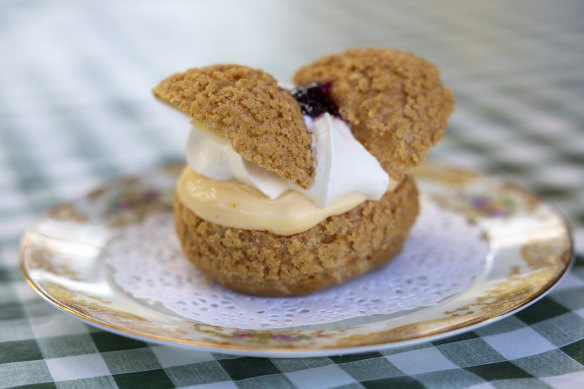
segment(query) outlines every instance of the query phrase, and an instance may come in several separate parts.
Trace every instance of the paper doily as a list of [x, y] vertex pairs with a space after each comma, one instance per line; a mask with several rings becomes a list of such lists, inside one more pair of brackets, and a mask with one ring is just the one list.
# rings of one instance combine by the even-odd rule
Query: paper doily
[[135, 298], [161, 304], [178, 315], [206, 324], [245, 329], [270, 329], [326, 323], [357, 317], [394, 313], [432, 305], [469, 287], [474, 279], [484, 271], [489, 248], [480, 228], [468, 224], [461, 215], [444, 210], [428, 200], [421, 202], [421, 211], [401, 254], [386, 266], [345, 283], [305, 297], [271, 298], [253, 297], [235, 293], [210, 280], [196, 269], [184, 256], [176, 237], [171, 213], [154, 213], [140, 224], [128, 227], [119, 239], [112, 242], [106, 255], [107, 262], [114, 270], [114, 280], [123, 290]]

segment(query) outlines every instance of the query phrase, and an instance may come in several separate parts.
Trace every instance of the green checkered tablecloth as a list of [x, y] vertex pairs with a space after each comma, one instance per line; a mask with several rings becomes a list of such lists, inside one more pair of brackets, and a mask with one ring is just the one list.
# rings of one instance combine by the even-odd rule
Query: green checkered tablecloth
[[[276, 388], [376, 388], [380, 387], [477, 388], [584, 388], [584, 49], [584, 4], [581, 0], [397, 2], [373, 1], [164, 1], [35, 1], [1, 1], [0, 11], [0, 387], [77, 388], [109, 387]], [[351, 46], [386, 46], [414, 52], [437, 63], [458, 101], [445, 140], [431, 153], [431, 159], [506, 177], [556, 205], [573, 227], [577, 257], [573, 270], [549, 295], [528, 308], [498, 322], [458, 336], [415, 346], [354, 355], [290, 359], [241, 357], [155, 345], [125, 338], [90, 327], [46, 304], [26, 283], [18, 265], [18, 244], [23, 231], [51, 206], [82, 195], [109, 177], [143, 170], [181, 157], [187, 132], [184, 120], [156, 103], [148, 90], [169, 73], [194, 66], [222, 62], [235, 62], [263, 68], [285, 81], [297, 67], [324, 54]]]

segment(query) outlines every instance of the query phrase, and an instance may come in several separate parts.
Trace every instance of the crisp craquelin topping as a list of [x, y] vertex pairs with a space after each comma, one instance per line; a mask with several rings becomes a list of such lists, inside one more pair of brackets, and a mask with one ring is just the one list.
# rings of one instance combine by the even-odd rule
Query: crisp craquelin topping
[[441, 84], [439, 70], [429, 62], [408, 53], [386, 49], [371, 49], [352, 49], [340, 54], [326, 56], [300, 69], [293, 78], [295, 85], [307, 85], [315, 82], [333, 84], [330, 93], [331, 98], [339, 108], [341, 117], [349, 123], [354, 135], [380, 162], [383, 167], [394, 180], [400, 180], [410, 168], [421, 163], [432, 146], [442, 138], [447, 126], [447, 120], [454, 108], [454, 99], [450, 90]]
[[290, 93], [280, 88], [273, 77], [263, 71], [238, 65], [215, 65], [207, 67], [190, 69], [183, 73], [175, 74], [161, 82], [153, 91], [157, 98], [186, 113], [229, 139], [235, 151], [247, 160], [305, 188], [310, 186], [314, 172], [311, 151], [311, 136], [307, 131], [299, 106]]

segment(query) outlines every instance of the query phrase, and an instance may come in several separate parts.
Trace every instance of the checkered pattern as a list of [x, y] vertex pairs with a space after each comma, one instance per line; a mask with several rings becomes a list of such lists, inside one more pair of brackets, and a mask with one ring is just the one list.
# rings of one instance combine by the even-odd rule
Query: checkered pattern
[[[0, 249], [0, 387], [76, 388], [80, 387], [309, 388], [370, 388], [396, 386], [410, 388], [584, 387], [584, 72], [584, 53], [582, 47], [584, 4], [579, 0], [556, 2], [551, 0], [466, 2], [461, 0], [400, 2], [338, 0], [281, 2], [263, 0], [198, 2], [164, 1], [85, 2], [69, 1], [4, 2], [0, 3]], [[236, 62], [264, 68], [285, 81], [296, 67], [325, 53], [358, 45], [386, 46], [415, 52], [441, 66], [443, 77], [458, 99], [447, 138], [434, 150], [430, 158], [503, 176], [554, 202], [572, 224], [579, 255], [574, 269], [549, 296], [511, 317], [467, 334], [413, 347], [327, 358], [269, 359], [238, 357], [159, 346], [128, 339], [87, 326], [47, 305], [26, 285], [17, 265], [17, 245], [23, 230], [49, 207], [86, 192], [105, 179], [180, 158], [189, 123], [155, 103], [148, 90], [171, 72], [202, 64]]]

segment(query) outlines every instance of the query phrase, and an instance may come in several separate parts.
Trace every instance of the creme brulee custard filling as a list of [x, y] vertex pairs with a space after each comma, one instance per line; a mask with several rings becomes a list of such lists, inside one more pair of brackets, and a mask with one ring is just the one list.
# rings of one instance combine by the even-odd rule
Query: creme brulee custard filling
[[331, 216], [345, 213], [367, 200], [364, 196], [355, 194], [345, 194], [322, 209], [297, 191], [289, 190], [276, 199], [272, 200], [247, 184], [231, 181], [221, 181], [208, 178], [198, 174], [189, 167], [184, 167], [177, 184], [177, 194], [181, 202], [198, 216], [207, 221], [224, 226], [250, 230], [265, 230], [280, 235], [290, 235], [306, 231]]

